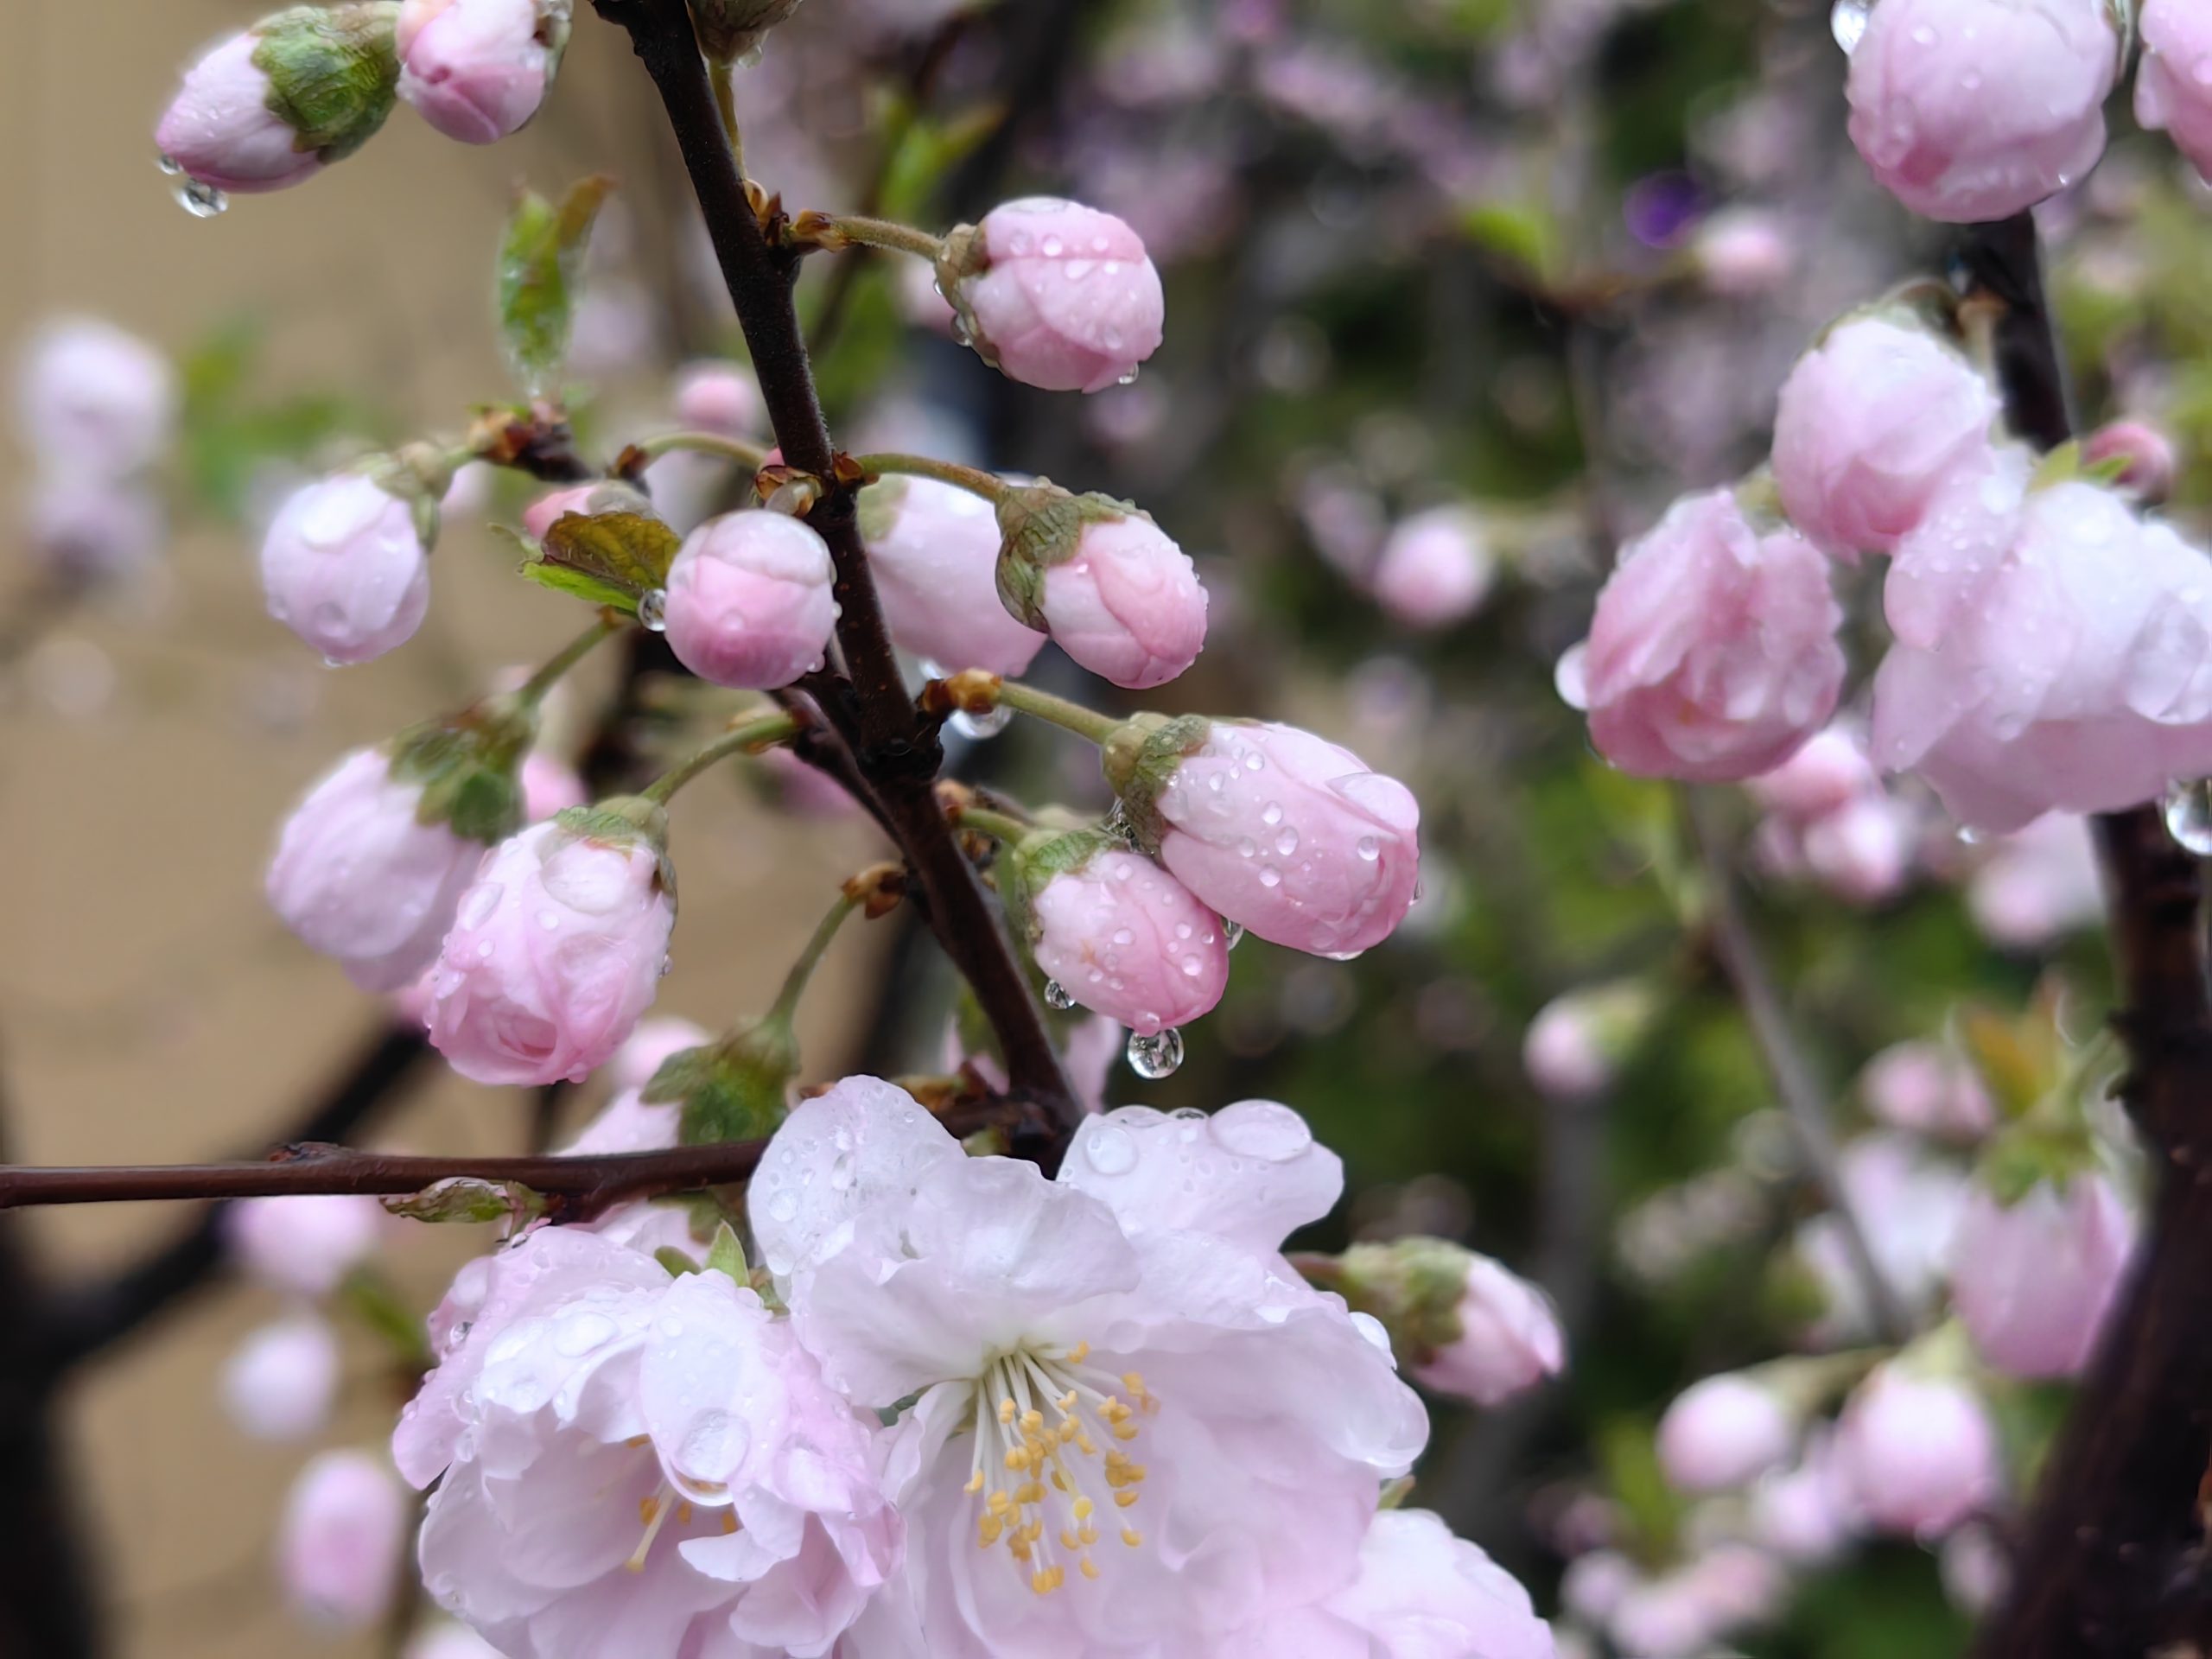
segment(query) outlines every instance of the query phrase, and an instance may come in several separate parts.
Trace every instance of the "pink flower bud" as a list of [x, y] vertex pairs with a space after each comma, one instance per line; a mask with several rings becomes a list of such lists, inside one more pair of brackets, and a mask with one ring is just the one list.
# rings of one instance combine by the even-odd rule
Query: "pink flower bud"
[[276, 1289], [311, 1298], [325, 1297], [336, 1288], [347, 1274], [374, 1254], [386, 1229], [387, 1217], [376, 1198], [355, 1195], [306, 1194], [247, 1199], [232, 1204], [223, 1213], [226, 1240], [238, 1268], [248, 1277]]
[[45, 466], [89, 480], [118, 480], [157, 461], [172, 437], [177, 396], [170, 364], [153, 346], [108, 323], [92, 318], [67, 318], [48, 323], [35, 336], [19, 372], [16, 390], [18, 423], [28, 444]]
[[1036, 965], [1079, 1003], [1147, 1036], [1196, 1019], [1215, 1007], [1228, 982], [1228, 947], [1219, 919], [1179, 882], [1137, 853], [1109, 848], [1095, 853], [1078, 866], [1055, 873], [1032, 893], [1028, 900]]
[[1037, 196], [1001, 205], [974, 227], [962, 227], [948, 238], [939, 279], [976, 352], [1010, 378], [1046, 390], [1095, 392], [1130, 378], [1161, 343], [1165, 303], [1160, 281], [1138, 234], [1119, 218], [1069, 201]]
[[1399, 523], [1387, 538], [1370, 582], [1378, 602], [1393, 619], [1408, 628], [1441, 630], [1472, 615], [1487, 595], [1495, 575], [1495, 563], [1476, 514], [1463, 506], [1443, 506], [1423, 512]]
[[1580, 672], [1593, 741], [1611, 762], [1632, 773], [1695, 781], [1733, 781], [1770, 771], [1794, 754], [1834, 714], [1846, 666], [1837, 635], [1843, 617], [1829, 588], [1827, 562], [1810, 543], [1786, 527], [1762, 534], [1749, 521], [1732, 493], [1723, 490], [1683, 499], [1646, 536], [1627, 547], [1600, 594]]
[[397, 95], [415, 108], [438, 132], [461, 142], [484, 145], [505, 137], [528, 123], [544, 98], [565, 43], [567, 8], [538, 0], [403, 0], [397, 16], [396, 41], [400, 65]]
[[1749, 1519], [1751, 1540], [1777, 1557], [1801, 1566], [1818, 1566], [1833, 1559], [1848, 1545], [1859, 1528], [1859, 1515], [1835, 1461], [1832, 1435], [1822, 1430], [1809, 1440], [1802, 1457], [1793, 1468], [1769, 1472], [1759, 1479], [1751, 1493]]
[[[618, 1094], [642, 1090], [668, 1058], [683, 1050], [705, 1045], [714, 1040], [711, 1033], [691, 1020], [672, 1014], [642, 1019], [609, 1060], [605, 1074], [608, 1087]], [[672, 1137], [663, 1144], [674, 1144]]]
[[740, 364], [722, 359], [699, 359], [683, 365], [677, 372], [673, 403], [676, 419], [684, 426], [736, 438], [753, 431], [761, 416], [761, 398], [749, 371]]
[[26, 532], [37, 561], [54, 577], [72, 584], [115, 581], [148, 569], [159, 556], [166, 542], [166, 526], [159, 498], [143, 485], [64, 470], [41, 477], [34, 484], [27, 513]]
[[687, 537], [670, 570], [666, 586], [666, 637], [677, 658], [704, 680], [728, 687], [765, 690], [788, 685], [822, 661], [836, 620], [832, 558], [823, 537], [800, 520], [780, 512], [743, 511], [711, 519]]
[[337, 1339], [325, 1320], [305, 1313], [268, 1325], [249, 1335], [223, 1368], [221, 1394], [228, 1414], [239, 1431], [256, 1439], [291, 1441], [316, 1433], [326, 1422], [336, 1392], [340, 1359]]
[[2009, 1207], [1980, 1186], [1971, 1192], [1959, 1225], [1952, 1274], [1953, 1306], [1984, 1359], [2002, 1372], [2030, 1379], [2076, 1375], [2089, 1358], [2130, 1262], [2136, 1237], [2136, 1223], [2109, 1180], [2091, 1172], [2059, 1184], [2044, 1180]]
[[1726, 298], [1751, 298], [1773, 292], [1796, 273], [1798, 254], [1779, 215], [1761, 209], [1743, 207], [1718, 212], [1699, 227], [1692, 245], [1692, 256], [1708, 290]]
[[1785, 510], [1796, 528], [1825, 550], [1849, 562], [1863, 550], [1890, 551], [1925, 515], [1931, 496], [1962, 461], [1986, 449], [1999, 407], [1991, 387], [1961, 354], [1921, 330], [1878, 315], [1862, 315], [1841, 322], [1799, 362], [1782, 388], [1775, 429], [1772, 467]]
[[226, 191], [246, 193], [276, 190], [300, 182], [321, 169], [323, 160], [315, 150], [301, 145], [294, 128], [272, 107], [270, 76], [253, 60], [261, 41], [251, 30], [226, 37], [187, 70], [181, 88], [160, 121], [155, 135], [159, 151], [194, 179]]
[[2091, 465], [2115, 461], [2125, 464], [2114, 482], [2142, 501], [2156, 504], [2164, 501], [2171, 493], [2179, 465], [2171, 438], [2145, 422], [2127, 420], [2107, 423], [2083, 442], [2082, 460]]
[[1590, 1009], [1578, 999], [1569, 995], [1546, 1005], [1528, 1029], [1522, 1048], [1523, 1068], [1540, 1092], [1554, 1099], [1575, 1100], [1591, 1097], [1605, 1088], [1617, 1072], [1617, 1064], [1600, 1042]]
[[2120, 41], [2107, 0], [1884, 0], [1872, 10], [1851, 59], [1847, 84], [1851, 138], [1877, 179], [1913, 212], [1943, 222], [1963, 223], [2004, 219], [2025, 210], [2083, 178], [2101, 158], [2107, 138], [2102, 108], [2120, 69]]
[[1700, 1494], [1737, 1489], [1783, 1464], [1793, 1452], [1797, 1436], [1797, 1420], [1775, 1390], [1744, 1375], [1729, 1374], [1705, 1378], [1675, 1398], [1661, 1420], [1657, 1439], [1658, 1455], [1668, 1480], [1681, 1491]]
[[409, 1502], [405, 1490], [387, 1462], [360, 1451], [341, 1450], [321, 1453], [305, 1466], [293, 1485], [280, 1524], [277, 1542], [280, 1578], [295, 1608], [320, 1624], [340, 1630], [363, 1630], [378, 1620], [395, 1590], [408, 1522]]
[[1746, 789], [1764, 810], [1789, 819], [1808, 823], [1843, 809], [1859, 797], [1880, 791], [1880, 782], [1859, 739], [1847, 728], [1836, 724], [1819, 733], [1780, 766], [1747, 780]]
[[2039, 950], [2066, 932], [2094, 925], [2103, 917], [2104, 905], [2101, 873], [2087, 821], [2076, 815], [2054, 813], [1996, 842], [1970, 882], [1967, 893], [1969, 914], [1989, 941], [2009, 950]]
[[423, 784], [393, 777], [391, 757], [381, 748], [363, 748], [348, 754], [313, 787], [285, 822], [264, 882], [269, 902], [289, 928], [309, 947], [338, 961], [355, 983], [368, 990], [397, 990], [429, 967], [485, 852], [484, 843], [456, 834], [448, 823], [423, 820]]
[[1412, 906], [1418, 883], [1418, 804], [1402, 783], [1371, 771], [1352, 753], [1296, 728], [1274, 723], [1212, 721], [1198, 748], [1178, 758], [1152, 800], [1159, 822], [1158, 854], [1170, 872], [1208, 906], [1272, 943], [1320, 955], [1346, 958], [1376, 944], [1393, 932]]
[[588, 804], [585, 784], [573, 767], [543, 751], [533, 751], [524, 759], [519, 772], [524, 823], [540, 822], [569, 809]]
[[1839, 1460], [1856, 1500], [1872, 1523], [1886, 1530], [1929, 1538], [1948, 1531], [1999, 1497], [2001, 1470], [1995, 1428], [1980, 1401], [1964, 1385], [1947, 1379], [1916, 1376], [1893, 1363], [1878, 1367], [1853, 1393], [1841, 1418], [1836, 1445]]
[[427, 611], [430, 590], [427, 548], [414, 505], [363, 474], [345, 474], [311, 483], [289, 496], [269, 527], [261, 552], [261, 573], [268, 611], [334, 665], [365, 663], [394, 649], [413, 636]]
[[674, 900], [663, 885], [657, 838], [601, 821], [614, 816], [602, 809], [531, 826], [493, 849], [459, 904], [454, 925], [445, 939], [433, 984], [429, 1039], [459, 1073], [481, 1083], [532, 1085], [582, 1078], [612, 1055], [652, 1001], [674, 923]]
[[951, 671], [972, 667], [1009, 677], [1023, 673], [1046, 642], [1046, 635], [1023, 625], [1001, 604], [995, 584], [1001, 536], [991, 504], [971, 493], [931, 478], [889, 478], [862, 491], [859, 515], [871, 568], [892, 637], [901, 647]]
[[1422, 1386], [1439, 1394], [1465, 1399], [1484, 1406], [1495, 1405], [1559, 1372], [1565, 1363], [1565, 1338], [1552, 1306], [1541, 1291], [1488, 1257], [1474, 1256], [1468, 1267], [1465, 1287], [1456, 1312], [1460, 1334], [1411, 1370]]
[[1805, 825], [1802, 835], [1801, 851], [1808, 874], [1832, 894], [1854, 904], [1874, 904], [1896, 895], [1904, 886], [1910, 869], [1913, 849], [1910, 818], [1901, 804], [1879, 793], [1861, 798]]
[[2145, 129], [2167, 130], [2178, 148], [2208, 179], [2212, 179], [2212, 16], [2193, 0], [2144, 0], [2137, 22], [2143, 48], [2135, 83], [2135, 113]]
[[1044, 569], [1039, 605], [1041, 619], [1053, 640], [1077, 663], [1118, 685], [1141, 690], [1172, 681], [1189, 668], [1204, 648], [1208, 597], [1186, 556], [1146, 514], [1092, 518], [1081, 527], [1071, 556]]
[[552, 525], [566, 514], [574, 513], [588, 516], [595, 511], [594, 504], [605, 486], [596, 482], [556, 488], [534, 499], [523, 511], [522, 522], [524, 531], [534, 540], [542, 542]]
[[1995, 1109], [1974, 1067], [1942, 1044], [1910, 1040], [1885, 1049], [1868, 1065], [1860, 1084], [1869, 1111], [1888, 1126], [1932, 1137], [1974, 1140], [1995, 1127]]

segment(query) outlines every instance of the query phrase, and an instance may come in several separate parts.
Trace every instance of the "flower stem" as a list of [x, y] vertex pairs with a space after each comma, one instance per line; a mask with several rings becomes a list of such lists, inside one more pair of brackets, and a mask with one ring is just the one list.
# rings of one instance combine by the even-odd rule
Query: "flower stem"
[[741, 753], [754, 753], [794, 736], [798, 728], [790, 715], [779, 712], [752, 719], [736, 725], [663, 774], [640, 791], [644, 798], [664, 806], [675, 793], [696, 777], [724, 760]]
[[857, 900], [841, 893], [823, 918], [788, 972], [777, 998], [762, 1023], [779, 1023], [788, 1027], [813, 973], [844, 921], [858, 906]]
[[696, 430], [683, 430], [644, 439], [634, 447], [650, 461], [677, 450], [711, 454], [737, 461], [757, 471], [766, 461], [767, 451], [764, 446], [720, 434]]
[[845, 242], [912, 255], [934, 263], [943, 253], [942, 239], [918, 228], [893, 221], [860, 215], [817, 215], [815, 224], [828, 236]]
[[739, 177], [745, 177], [744, 148], [734, 99], [734, 64], [709, 65], [708, 71], [721, 124]]
[[996, 504], [1005, 499], [1013, 486], [999, 476], [981, 469], [929, 457], [897, 453], [881, 453], [855, 457], [855, 461], [868, 475], [901, 474], [926, 477], [954, 486]]
[[535, 709], [559, 681], [602, 641], [627, 625], [610, 614], [606, 613], [540, 666], [518, 690], [516, 696], [524, 707]]
[[1010, 846], [1015, 845], [1033, 831], [1034, 826], [1020, 821], [1009, 814], [972, 804], [963, 804], [956, 810], [957, 821], [964, 828], [977, 830]]
[[1010, 679], [1003, 682], [998, 690], [998, 701], [1004, 706], [1062, 728], [1095, 743], [1104, 744], [1120, 727], [1122, 722], [1108, 715]]

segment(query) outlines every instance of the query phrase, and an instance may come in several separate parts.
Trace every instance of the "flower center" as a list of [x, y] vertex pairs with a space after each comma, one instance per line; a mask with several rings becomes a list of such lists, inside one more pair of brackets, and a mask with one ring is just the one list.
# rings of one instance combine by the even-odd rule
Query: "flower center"
[[[672, 1517], [680, 1531], [692, 1536], [700, 1535], [690, 1531], [695, 1517], [694, 1504], [664, 1478], [654, 1493], [639, 1501], [637, 1514], [643, 1530], [639, 1543], [623, 1566], [632, 1573], [642, 1571], [664, 1527]], [[719, 1531], [725, 1535], [739, 1530], [739, 1522], [733, 1509], [722, 1509], [718, 1516]], [[639, 1436], [626, 1444], [636, 1448], [650, 1444], [649, 1437]]]
[[[1101, 1496], [1124, 1515], [1136, 1505], [1146, 1470], [1121, 1448], [1139, 1434], [1138, 1416], [1158, 1410], [1158, 1402], [1135, 1370], [1115, 1377], [1086, 1363], [1090, 1345], [1082, 1342], [1071, 1348], [1022, 1348], [991, 1358], [975, 1384], [975, 1458], [966, 1491], [982, 1498], [976, 1541], [985, 1550], [1002, 1541], [1037, 1594], [1048, 1594], [1065, 1582], [1064, 1553], [1073, 1557], [1084, 1578], [1097, 1579], [1100, 1571], [1090, 1551], [1100, 1538]], [[1119, 1526], [1121, 1541], [1129, 1548], [1141, 1545], [1142, 1534], [1123, 1518]]]

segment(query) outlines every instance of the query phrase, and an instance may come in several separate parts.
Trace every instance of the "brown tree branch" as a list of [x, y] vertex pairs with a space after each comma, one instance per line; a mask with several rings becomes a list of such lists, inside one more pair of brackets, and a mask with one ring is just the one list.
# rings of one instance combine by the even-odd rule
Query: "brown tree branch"
[[[2010, 1593], [1979, 1632], [1976, 1659], [2132, 1659], [2150, 1652], [2212, 1652], [2212, 1597], [2208, 1597], [2200, 1490], [2212, 1452], [2212, 1321], [2203, 1317], [2204, 1285], [2212, 1279], [2212, 1004], [2208, 1004], [2200, 867], [2166, 832], [2158, 810], [2145, 806], [2094, 820], [2108, 889], [2112, 943], [2124, 1008], [2115, 1018], [2132, 1058], [2123, 1094], [2149, 1152], [2158, 1186], [2139, 1266], [2111, 1319], [2065, 1425], [2045, 1462], [2015, 1561]], [[1967, 230], [1959, 258], [1971, 294], [2002, 307], [1996, 338], [1999, 373], [2013, 429], [2047, 449], [2071, 434], [2064, 374], [2044, 291], [2034, 223], [2026, 214]]]

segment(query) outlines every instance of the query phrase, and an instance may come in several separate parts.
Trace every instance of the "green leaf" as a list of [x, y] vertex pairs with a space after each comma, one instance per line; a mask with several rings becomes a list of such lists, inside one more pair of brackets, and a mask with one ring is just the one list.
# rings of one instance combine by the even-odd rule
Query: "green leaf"
[[497, 270], [499, 313], [505, 350], [512, 370], [533, 394], [543, 391], [565, 359], [580, 284], [581, 259], [598, 210], [613, 186], [606, 175], [593, 175], [572, 187], [557, 207], [532, 191], [523, 190], [508, 220], [500, 245]]
[[688, 1254], [672, 1246], [660, 1246], [653, 1253], [656, 1260], [672, 1274], [677, 1276], [697, 1273], [702, 1270], [700, 1263]]
[[725, 1221], [717, 1227], [706, 1259], [706, 1270], [721, 1273], [741, 1286], [749, 1284], [749, 1267], [743, 1247], [733, 1228]]
[[1548, 206], [1542, 202], [1497, 200], [1468, 206], [1459, 219], [1462, 232], [1472, 243], [1516, 266], [1541, 284], [1548, 284], [1560, 274], [1565, 264], [1562, 232]]
[[634, 615], [642, 594], [664, 587], [670, 565], [682, 543], [668, 524], [648, 514], [617, 512], [591, 515], [566, 513], [548, 530], [541, 545], [522, 566], [522, 574], [543, 586]]
[[880, 209], [886, 216], [900, 220], [919, 220], [943, 179], [996, 130], [1006, 118], [1003, 105], [990, 102], [966, 111], [947, 123], [912, 116], [910, 106], [900, 105], [885, 121], [884, 129], [898, 134], [885, 169]]

